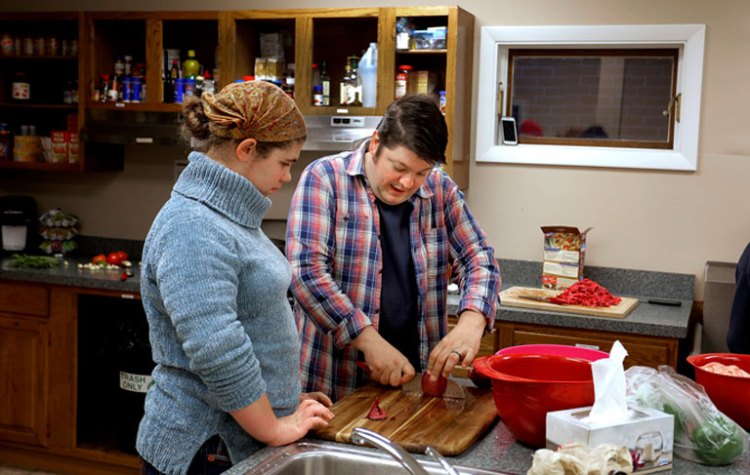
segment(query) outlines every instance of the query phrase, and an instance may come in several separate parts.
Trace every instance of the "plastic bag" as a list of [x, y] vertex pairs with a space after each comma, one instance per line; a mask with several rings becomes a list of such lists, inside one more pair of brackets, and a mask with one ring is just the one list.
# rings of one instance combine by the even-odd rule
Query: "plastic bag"
[[591, 449], [581, 444], [569, 444], [560, 447], [555, 451], [547, 449], [540, 449], [535, 452], [531, 468], [527, 471], [527, 475], [604, 475], [612, 473], [632, 474], [633, 461], [627, 448], [608, 444], [603, 444]]
[[674, 449], [676, 456], [706, 465], [728, 465], [743, 456], [747, 458], [750, 437], [738, 424], [718, 410], [705, 392], [704, 388], [687, 377], [677, 374], [671, 367], [662, 365], [656, 369], [638, 366], [630, 367], [625, 373], [627, 385], [627, 400], [629, 405], [653, 408], [674, 415]]

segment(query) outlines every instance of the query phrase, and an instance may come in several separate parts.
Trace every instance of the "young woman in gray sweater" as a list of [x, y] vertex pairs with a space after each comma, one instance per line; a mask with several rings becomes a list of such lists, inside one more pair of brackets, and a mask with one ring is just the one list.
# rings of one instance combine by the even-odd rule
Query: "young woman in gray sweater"
[[259, 227], [271, 202], [269, 196], [290, 180], [290, 168], [298, 159], [306, 134], [305, 122], [293, 101], [279, 88], [263, 81], [230, 84], [217, 94], [206, 94], [185, 104], [183, 133], [192, 146], [188, 165], [173, 188], [172, 195], [156, 217], [146, 239], [142, 261], [141, 297], [148, 318], [154, 363], [153, 384], [146, 395], [145, 414], [139, 426], [136, 447], [143, 460], [142, 474], [218, 474], [265, 445], [284, 445], [303, 437], [309, 429], [325, 426], [332, 416], [329, 399], [321, 393], [301, 393], [299, 373], [299, 338], [287, 297], [291, 274], [287, 260]]

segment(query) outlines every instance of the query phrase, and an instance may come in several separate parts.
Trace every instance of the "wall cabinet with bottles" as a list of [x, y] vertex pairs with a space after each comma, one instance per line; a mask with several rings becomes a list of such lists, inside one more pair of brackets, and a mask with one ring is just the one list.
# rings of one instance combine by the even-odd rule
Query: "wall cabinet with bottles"
[[[62, 73], [55, 84], [44, 89], [62, 97], [54, 115], [64, 116], [67, 109], [78, 113], [78, 130], [88, 123], [116, 121], [167, 122], [173, 125], [182, 106], [175, 99], [177, 89], [197, 87], [199, 83], [178, 82], [189, 50], [194, 50], [204, 82], [209, 76], [215, 89], [249, 76], [276, 80], [291, 94], [305, 115], [381, 115], [396, 96], [396, 76], [401, 65], [412, 66], [410, 91], [432, 93], [444, 110], [450, 133], [447, 170], [463, 188], [468, 184], [468, 178], [473, 30], [473, 16], [456, 6], [408, 7], [192, 12], [93, 12], [48, 16], [47, 27], [24, 27], [24, 31], [50, 31], [62, 37], [74, 32], [80, 43], [80, 59], [49, 58], [55, 69]], [[358, 66], [364, 55], [373, 58], [377, 49], [377, 61], [367, 62], [369, 70], [357, 71], [357, 75], [374, 74], [374, 87], [361, 86], [355, 100], [341, 100], [341, 84], [357, 80], [347, 70], [347, 63]], [[78, 107], [65, 105], [64, 89], [74, 72], [78, 72]], [[10, 80], [8, 71], [16, 68], [3, 68], [0, 84], [6, 91]], [[164, 114], [156, 119], [133, 111]], [[39, 14], [27, 14], [28, 22], [38, 22]], [[322, 89], [324, 83], [328, 84], [327, 105]], [[180, 68], [172, 76], [173, 57]], [[11, 113], [11, 106], [0, 108], [1, 113]], [[14, 102], [5, 98], [1, 105]]]
[[[179, 112], [181, 108], [180, 101], [187, 85], [187, 79], [191, 80], [194, 88], [196, 79], [191, 72], [190, 78], [184, 77], [183, 72], [190, 50], [201, 74], [207, 70], [210, 81], [218, 71], [217, 53], [219, 41], [218, 12], [154, 12], [120, 13], [103, 12], [86, 14], [87, 32], [86, 44], [90, 60], [85, 71], [87, 110], [132, 110], [162, 112]], [[172, 65], [177, 66], [176, 79], [172, 77]], [[177, 78], [181, 85], [177, 96]]]
[[[18, 169], [79, 171], [83, 165], [83, 158], [78, 151], [76, 135], [80, 131], [79, 76], [79, 46], [81, 13], [42, 14], [0, 14], [0, 169], [14, 168]], [[60, 131], [63, 138], [67, 135], [69, 144], [72, 132], [75, 148], [63, 143], [61, 153], [52, 154], [51, 131]], [[68, 156], [68, 148], [73, 148], [73, 153]]]
[[[288, 65], [294, 62], [292, 94], [304, 115], [380, 115], [394, 99], [398, 65], [412, 65], [414, 86], [420, 83], [417, 78], [422, 77], [421, 88], [412, 86], [409, 92], [425, 92], [433, 94], [444, 110], [450, 136], [446, 169], [463, 188], [468, 185], [473, 42], [473, 16], [459, 7], [449, 6], [429, 7], [328, 9], [227, 12], [222, 16], [220, 46], [224, 74], [222, 84], [248, 76], [257, 76], [256, 66], [259, 58], [264, 58], [264, 41], [275, 36], [281, 45], [285, 67], [280, 66], [275, 78], [286, 87], [285, 79], [292, 73]], [[360, 60], [374, 42], [377, 49], [375, 104], [362, 103], [346, 104], [341, 98], [341, 84], [345, 83], [347, 62]], [[405, 33], [409, 38], [406, 48], [398, 48], [398, 33]], [[329, 88], [326, 95], [323, 87], [327, 82]]]

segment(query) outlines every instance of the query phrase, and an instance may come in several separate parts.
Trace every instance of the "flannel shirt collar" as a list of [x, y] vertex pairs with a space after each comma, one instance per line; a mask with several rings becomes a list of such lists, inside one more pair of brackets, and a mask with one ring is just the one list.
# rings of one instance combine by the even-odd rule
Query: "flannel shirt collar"
[[[355, 150], [349, 153], [350, 159], [346, 169], [346, 174], [353, 177], [356, 176], [362, 176], [365, 182], [369, 185], [365, 172], [365, 154], [369, 147], [370, 140], [367, 140]], [[422, 185], [414, 194], [423, 199], [429, 198], [434, 194], [428, 185], [430, 178], [429, 176]], [[441, 169], [436, 167], [430, 173], [430, 175], [441, 172]]]

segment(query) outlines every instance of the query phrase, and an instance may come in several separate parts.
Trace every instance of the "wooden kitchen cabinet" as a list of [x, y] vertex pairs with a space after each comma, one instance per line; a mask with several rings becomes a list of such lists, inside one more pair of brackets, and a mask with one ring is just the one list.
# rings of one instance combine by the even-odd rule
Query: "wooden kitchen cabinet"
[[593, 330], [566, 328], [553, 326], [508, 322], [497, 322], [496, 326], [499, 331], [499, 348], [525, 344], [548, 344], [581, 345], [598, 349], [602, 351], [609, 352], [614, 341], [619, 340], [628, 351], [628, 355], [624, 362], [625, 368], [636, 365], [641, 366], [656, 367], [660, 365], [668, 365], [676, 369], [677, 362], [678, 340], [673, 338], [617, 333]]
[[[468, 185], [468, 168], [470, 160], [471, 102], [474, 17], [455, 5], [399, 8], [360, 8], [221, 12], [220, 55], [222, 67], [221, 85], [254, 73], [254, 61], [260, 54], [259, 38], [261, 33], [281, 33], [285, 36], [284, 55], [287, 63], [294, 62], [294, 95], [296, 103], [304, 115], [382, 115], [394, 98], [396, 67], [408, 61], [418, 69], [432, 72], [437, 79], [434, 96], [438, 101], [438, 91], [446, 91], [445, 115], [449, 133], [446, 170], [463, 189]], [[377, 100], [375, 108], [338, 106], [340, 84], [347, 56], [361, 56], [371, 42], [378, 42]], [[446, 26], [446, 47], [441, 49], [396, 51], [396, 22], [402, 18], [409, 18], [416, 27]], [[327, 71], [331, 79], [331, 105], [327, 107], [314, 106], [312, 97], [313, 75], [312, 64], [321, 65], [324, 60], [327, 64]]]
[[[180, 65], [187, 57], [188, 49], [195, 50], [197, 58], [205, 68], [213, 73], [218, 61], [217, 49], [219, 45], [219, 12], [94, 12], [85, 14], [86, 31], [85, 40], [85, 53], [86, 65], [84, 72], [86, 106], [88, 111], [105, 110], [123, 110], [179, 113], [182, 105], [164, 102], [163, 73], [165, 66], [164, 49], [180, 49]], [[95, 91], [99, 87], [101, 75], [106, 74], [113, 77], [115, 60], [131, 55], [133, 72], [140, 71], [143, 77], [144, 95], [141, 102], [122, 102], [95, 100]]]
[[137, 474], [139, 465], [138, 457], [119, 451], [105, 436], [93, 441], [79, 430], [81, 417], [97, 418], [104, 423], [118, 413], [114, 404], [96, 414], [76, 403], [80, 398], [78, 362], [78, 298], [85, 293], [119, 298], [121, 294], [117, 292], [75, 288], [15, 281], [0, 280], [0, 460], [11, 465], [35, 467], [57, 472], [85, 474]]
[[[0, 31], [3, 35], [4, 48], [0, 55], [0, 123], [7, 123], [16, 138], [22, 133], [22, 126], [34, 126], [37, 136], [49, 137], [52, 130], [67, 130], [69, 120], [75, 129], [80, 133], [84, 108], [82, 102], [73, 103], [74, 93], [80, 86], [80, 72], [83, 64], [78, 53], [82, 29], [82, 13], [71, 12], [53, 13], [0, 13]], [[9, 169], [60, 172], [79, 172], [86, 168], [85, 157], [81, 151], [78, 163], [53, 163], [41, 161], [26, 162], [14, 161], [0, 161], [0, 169]], [[22, 78], [19, 82], [29, 83], [29, 99], [23, 100], [14, 99], [12, 95], [12, 85], [18, 77]]]
[[0, 402], [0, 440], [42, 447], [46, 447], [49, 441], [47, 429], [49, 405], [48, 379], [43, 376], [47, 374], [49, 359], [49, 334], [48, 330], [49, 292], [46, 286], [0, 282]]

